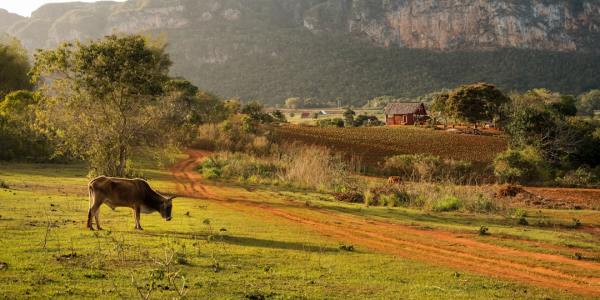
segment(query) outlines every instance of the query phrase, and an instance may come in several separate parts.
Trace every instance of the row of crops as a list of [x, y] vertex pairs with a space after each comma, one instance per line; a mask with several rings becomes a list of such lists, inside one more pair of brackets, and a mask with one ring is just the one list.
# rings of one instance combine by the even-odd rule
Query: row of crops
[[452, 133], [444, 131], [413, 127], [372, 127], [350, 128], [325, 128], [301, 126], [284, 126], [275, 128], [275, 132], [282, 140], [291, 141], [297, 141], [309, 144], [323, 145], [348, 154], [358, 156], [365, 163], [379, 163], [386, 157], [399, 154], [430, 154], [450, 159], [470, 161], [476, 163], [491, 163], [498, 153], [505, 150], [507, 146], [505, 137], [496, 135], [472, 135]]

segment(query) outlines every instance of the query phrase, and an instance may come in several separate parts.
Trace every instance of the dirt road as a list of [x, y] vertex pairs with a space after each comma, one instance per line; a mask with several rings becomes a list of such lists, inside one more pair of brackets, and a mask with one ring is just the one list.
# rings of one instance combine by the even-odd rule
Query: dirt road
[[278, 217], [285, 221], [305, 226], [319, 233], [347, 243], [351, 243], [361, 248], [390, 254], [400, 257], [446, 267], [545, 287], [562, 289], [573, 293], [592, 296], [600, 296], [600, 262], [582, 261], [562, 256], [525, 251], [481, 242], [469, 236], [438, 230], [433, 230], [387, 222], [368, 219], [359, 216], [323, 209], [310, 208], [300, 204], [287, 206], [276, 205], [247, 197], [236, 197], [234, 193], [230, 194], [224, 189], [202, 184], [202, 178], [194, 169], [200, 163], [206, 152], [194, 150], [189, 150], [189, 158], [172, 167], [173, 174], [177, 181], [179, 194], [213, 201], [228, 208], [250, 214], [264, 215], [266, 214]]

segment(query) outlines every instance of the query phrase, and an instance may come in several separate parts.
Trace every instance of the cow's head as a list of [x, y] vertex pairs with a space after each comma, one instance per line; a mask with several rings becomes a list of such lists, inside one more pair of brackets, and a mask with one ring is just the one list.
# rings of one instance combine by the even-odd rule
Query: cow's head
[[170, 221], [172, 218], [172, 200], [176, 198], [177, 197], [173, 196], [171, 197], [165, 198], [161, 207], [161, 212], [160, 210], [161, 215], [166, 221]]

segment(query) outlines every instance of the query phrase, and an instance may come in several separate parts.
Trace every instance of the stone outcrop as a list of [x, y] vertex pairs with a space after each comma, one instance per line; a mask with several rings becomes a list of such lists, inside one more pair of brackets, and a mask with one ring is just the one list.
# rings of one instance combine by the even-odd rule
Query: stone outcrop
[[308, 12], [304, 20], [304, 26], [313, 32], [332, 31], [343, 31], [364, 35], [379, 45], [386, 46], [396, 45], [402, 47], [439, 50], [478, 49], [500, 48], [505, 47], [563, 51], [596, 50], [600, 33], [600, 0], [564, 1], [533, 0], [529, 1], [497, 0], [332, 0], [317, 6]]

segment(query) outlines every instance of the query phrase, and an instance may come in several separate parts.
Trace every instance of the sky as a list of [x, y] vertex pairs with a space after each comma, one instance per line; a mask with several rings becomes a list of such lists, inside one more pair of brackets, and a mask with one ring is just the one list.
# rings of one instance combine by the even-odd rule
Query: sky
[[[10, 12], [29, 17], [34, 10], [47, 3], [73, 2], [98, 2], [91, 0], [0, 0], [0, 8], [6, 9]], [[125, 1], [123, 0], [116, 0], [119, 1]]]

